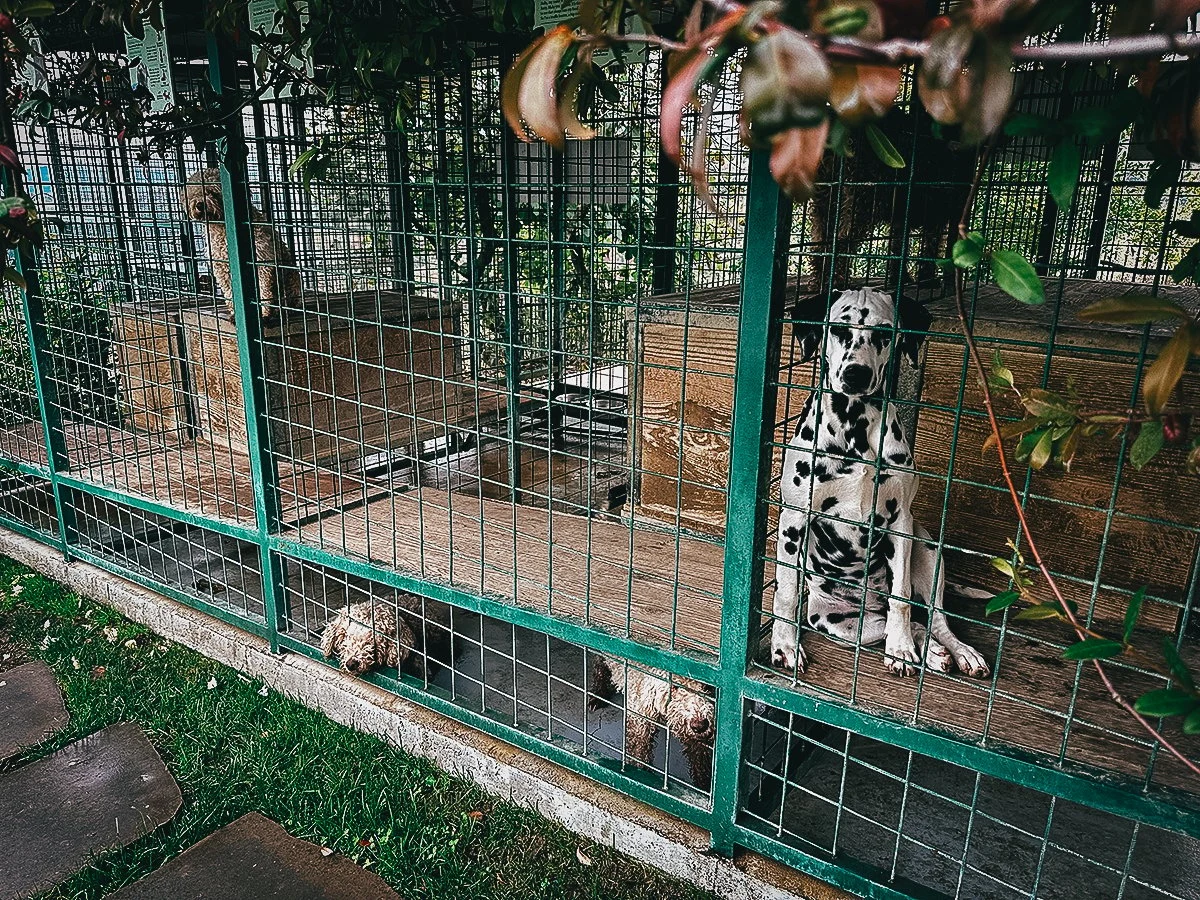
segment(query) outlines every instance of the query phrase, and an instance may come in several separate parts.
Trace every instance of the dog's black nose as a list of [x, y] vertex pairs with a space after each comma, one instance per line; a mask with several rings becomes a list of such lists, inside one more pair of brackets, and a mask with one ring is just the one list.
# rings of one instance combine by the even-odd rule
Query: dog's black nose
[[853, 392], [859, 392], [864, 390], [870, 385], [872, 378], [872, 370], [865, 365], [853, 364], [845, 368], [842, 375], [842, 381], [846, 390]]

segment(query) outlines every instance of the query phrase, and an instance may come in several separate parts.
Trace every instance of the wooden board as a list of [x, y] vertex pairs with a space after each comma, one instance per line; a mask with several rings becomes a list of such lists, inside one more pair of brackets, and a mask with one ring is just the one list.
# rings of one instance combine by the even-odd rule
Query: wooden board
[[190, 394], [180, 315], [181, 310], [202, 309], [215, 314], [217, 307], [215, 298], [196, 295], [174, 298], [152, 303], [123, 303], [115, 308], [113, 318], [114, 341], [120, 389], [120, 400], [129, 425], [139, 430], [165, 434], [188, 429], [192, 415]]
[[[169, 447], [155, 446], [143, 439], [139, 452], [115, 456], [78, 473], [80, 478], [118, 490], [151, 499], [173, 507], [246, 525], [255, 525], [255, 518], [250, 460], [246, 454], [229, 446], [202, 441], [184, 442]], [[278, 473], [281, 513], [285, 522], [317, 515], [381, 494], [384, 489], [375, 480], [297, 463], [279, 462]]]
[[[721, 629], [722, 546], [700, 538], [675, 537], [666, 532], [436, 491], [427, 488], [379, 500], [288, 531], [289, 535], [430, 580], [632, 636], [641, 643], [714, 653]], [[862, 709], [1000, 745], [1057, 757], [1065, 739], [1065, 760], [1080, 766], [1138, 779], [1153, 756], [1133, 721], [1112, 703], [1090, 669], [1083, 672], [1077, 697], [1073, 691], [1077, 665], [1061, 660], [1062, 631], [1053, 624], [1010, 624], [1000, 651], [997, 630], [953, 619], [957, 633], [974, 643], [997, 669], [992, 713], [987, 712], [994, 684], [956, 674], [898, 679], [884, 671], [881, 646], [855, 651], [808, 632], [803, 639], [811, 664], [794, 689], [820, 697], [836, 697]], [[1188, 785], [1188, 775], [1159, 752], [1154, 782], [1170, 786]], [[1118, 684], [1130, 697], [1162, 684], [1123, 669], [1117, 672]], [[1175, 722], [1167, 729], [1193, 752], [1200, 752], [1200, 738], [1181, 738]], [[952, 608], [958, 615], [982, 619], [980, 603]], [[1147, 631], [1141, 639], [1149, 653], [1156, 638]], [[781, 678], [756, 667], [761, 676], [779, 684]]]
[[[897, 678], [885, 672], [882, 645], [859, 650], [808, 632], [802, 641], [810, 662], [796, 689], [817, 697], [832, 698], [911, 724], [950, 731], [970, 740], [1032, 752], [1103, 772], [1130, 778], [1140, 783], [1153, 761], [1153, 784], [1194, 791], [1195, 778], [1162, 750], [1154, 752], [1136, 722], [1113, 703], [1093, 669], [1084, 664], [1077, 694], [1074, 689], [1077, 665], [1062, 660], [1060, 650], [1050, 642], [1063, 642], [1062, 629], [1051, 623], [1010, 623], [1004, 634], [1003, 649], [998, 651], [998, 630], [953, 620], [954, 631], [981, 651], [997, 673], [993, 695], [991, 679], [973, 679], [957, 674], [924, 673], [923, 678]], [[1110, 665], [1115, 682], [1126, 698], [1164, 686], [1164, 681]], [[1178, 719], [1167, 721], [1163, 733], [1193, 758], [1200, 756], [1200, 736], [1183, 736]], [[1148, 631], [1136, 643], [1150, 657], [1157, 653], [1157, 639]], [[759, 667], [757, 677], [780, 683], [780, 676]], [[1200, 655], [1190, 647], [1184, 652], [1194, 668]], [[958, 607], [962, 614], [977, 618], [979, 609]]]
[[[1200, 527], [1200, 479], [1184, 475], [1184, 448], [1168, 448], [1141, 472], [1126, 463], [1114, 504], [1112, 500], [1120, 452], [1119, 444], [1101, 435], [1086, 443], [1070, 473], [1047, 470], [1033, 474], [1027, 511], [1042, 552], [1055, 571], [1064, 574], [1061, 585], [1068, 597], [1083, 605], [1091, 601], [1093, 579], [1100, 578], [1095, 614], [1110, 623], [1122, 619], [1129, 592], [1147, 585], [1151, 599], [1142, 609], [1142, 625], [1173, 631], [1186, 594], [1197, 550], [1197, 531]], [[981, 392], [973, 379], [967, 385], [963, 406], [972, 412], [957, 419], [952, 411], [957, 402], [963, 354], [962, 344], [934, 339], [926, 349], [923, 400], [915, 444], [917, 466], [926, 475], [915, 505], [918, 519], [934, 527], [941, 519], [945, 475], [951, 474], [945, 539], [947, 544], [969, 552], [953, 557], [955, 575], [1000, 588], [987, 559], [1007, 553], [1003, 541], [1017, 533], [1016, 517], [992, 452], [981, 452], [990, 431], [986, 419], [976, 412], [982, 408]], [[1052, 390], [1064, 390], [1071, 380], [1086, 405], [1096, 410], [1113, 407], [1113, 397], [1130, 397], [1135, 368], [1127, 363], [1079, 351], [1053, 356], [1048, 383]], [[1041, 352], [1006, 351], [1003, 358], [1021, 386], [1039, 385], [1046, 356]], [[1200, 398], [1200, 374], [1186, 373], [1183, 386], [1188, 395]], [[1017, 419], [1024, 412], [1013, 399], [999, 399], [999, 412]], [[1014, 472], [1023, 480], [1027, 467], [1017, 465]], [[1168, 524], [1149, 524], [1148, 517], [1164, 520]]]
[[420, 487], [288, 530], [295, 537], [387, 565], [423, 578], [498, 597], [532, 608], [632, 635], [642, 641], [699, 652], [715, 652], [719, 642], [724, 547], [706, 540], [683, 538], [677, 543], [673, 533], [492, 500]]
[[[263, 326], [263, 349], [272, 435], [276, 452], [295, 460], [323, 464], [409, 450], [417, 441], [445, 434], [448, 428], [474, 414], [480, 393], [462, 379], [463, 340], [457, 336], [456, 307], [443, 308], [427, 298], [406, 298], [402, 294], [365, 292], [352, 298], [330, 296], [326, 307], [294, 312], [281, 323]], [[196, 392], [198, 426], [203, 436], [245, 447], [246, 426], [235, 325], [219, 315], [184, 313], [182, 317], [190, 371]], [[500, 401], [497, 392], [483, 391], [482, 405], [490, 408]]]
[[[636, 368], [634, 419], [629, 430], [636, 476], [634, 515], [720, 537], [724, 536], [731, 436], [737, 319], [711, 316], [701, 325], [687, 325], [670, 321], [652, 321], [640, 325], [641, 365]], [[780, 372], [775, 441], [781, 445], [789, 439], [812, 384], [812, 366], [797, 363]], [[790, 327], [785, 326], [784, 348], [791, 347]], [[776, 474], [783, 456], [776, 452]]]

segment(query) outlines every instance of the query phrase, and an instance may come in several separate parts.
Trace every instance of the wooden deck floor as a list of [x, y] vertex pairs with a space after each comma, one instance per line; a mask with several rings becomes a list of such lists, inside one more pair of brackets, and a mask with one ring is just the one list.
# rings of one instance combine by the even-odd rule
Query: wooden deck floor
[[[683, 536], [612, 517], [595, 518], [426, 487], [388, 494], [380, 485], [326, 471], [282, 466], [279, 475], [288, 534], [302, 541], [368, 560], [430, 580], [632, 636], [635, 640], [690, 652], [715, 653], [720, 641], [724, 546], [719, 541]], [[952, 730], [971, 740], [1033, 752], [1142, 782], [1153, 764], [1151, 783], [1175, 787], [1190, 786], [1182, 767], [1149, 746], [1135, 724], [1111, 702], [1092, 671], [1086, 668], [1075, 691], [1076, 668], [1046, 641], [1063, 641], [1063, 631], [1051, 622], [1009, 629], [998, 652], [998, 631], [960, 622], [955, 629], [983, 651], [998, 673], [994, 681], [928, 673], [923, 679], [896, 679], [885, 672], [880, 647], [854, 650], [809, 633], [805, 638], [811, 665], [794, 689], [916, 724]], [[90, 481], [182, 508], [247, 524], [254, 523], [248, 459], [238, 452], [204, 443], [166, 445], [125, 433], [99, 435], [77, 431], [73, 439], [89, 445], [92, 464], [76, 473]], [[1118, 687], [1130, 698], [1161, 684], [1146, 676], [1117, 670]], [[1165, 731], [1193, 756], [1200, 755], [1200, 738], [1181, 736], [1176, 720]], [[971, 618], [982, 618], [981, 602], [959, 610]], [[756, 677], [784, 683], [778, 674], [756, 667]]]

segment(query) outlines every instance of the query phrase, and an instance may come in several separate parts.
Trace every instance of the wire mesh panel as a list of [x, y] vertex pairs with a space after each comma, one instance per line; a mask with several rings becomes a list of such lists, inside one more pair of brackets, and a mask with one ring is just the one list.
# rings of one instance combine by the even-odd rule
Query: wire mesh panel
[[[900, 106], [878, 126], [907, 164], [885, 165], [857, 134], [822, 166], [813, 200], [791, 208], [772, 182], [766, 157], [737, 147], [737, 73], [700, 91], [710, 116], [709, 199], [661, 152], [657, 120], [665, 70], [639, 54], [610, 74], [623, 100], [594, 141], [568, 140], [562, 150], [518, 142], [500, 114], [500, 85], [514, 48], [479, 47], [469, 63], [412, 80], [402, 117], [332, 95], [258, 96], [220, 123], [223, 140], [141, 159], [118, 139], [63, 122], [21, 135], [29, 185], [50, 231], [31, 283], [33, 323], [10, 285], [0, 312], [0, 517], [66, 539], [68, 551], [261, 634], [275, 647], [316, 657], [708, 827], [721, 851], [742, 843], [870, 896], [1067, 897], [1195, 896], [1196, 786], [1183, 766], [1118, 707], [1087, 664], [1062, 658], [1073, 634], [1058, 620], [984, 610], [1024, 567], [1018, 523], [996, 461], [946, 269], [976, 157], [943, 137], [902, 84]], [[1090, 412], [1129, 417], [1165, 329], [1085, 324], [1076, 312], [1097, 298], [1151, 288], [1195, 314], [1200, 296], [1163, 280], [1187, 248], [1163, 224], [1190, 216], [1198, 201], [1193, 170], [1158, 209], [1145, 210], [1145, 135], [1085, 148], [1075, 203], [1061, 210], [1045, 188], [1051, 150], [1041, 138], [1005, 137], [982, 176], [974, 226], [1034, 261], [1049, 303], [1018, 308], [984, 268], [968, 279], [965, 300], [978, 342], [1016, 388], [996, 391], [1000, 418], [1019, 422], [1030, 397], [1055, 396]], [[1107, 668], [1126, 697], [1168, 686], [1161, 646], [1196, 663], [1195, 593], [1200, 564], [1200, 482], [1179, 477], [1185, 448], [1169, 447], [1139, 470], [1124, 432], [1081, 445], [1069, 472], [1028, 466], [1033, 447], [1017, 447], [1018, 495], [1064, 597], [1097, 635], [1120, 632], [1130, 602], [1141, 605], [1130, 649]], [[1026, 66], [1015, 107], [1056, 119], [1084, 113], [1122, 87], [1108, 69], [1071, 80]], [[208, 53], [214, 94], [253, 81], [253, 66], [187, 31], [172, 46], [179, 90], [199, 82]], [[1198, 740], [1168, 723], [1166, 733], [1194, 759]], [[1200, 375], [1192, 366], [1179, 389], [1190, 401]], [[702, 117], [688, 113], [684, 137], [697, 138]], [[1190, 861], [1167, 872], [1151, 862], [1166, 856]], [[33, 325], [47, 337], [35, 354], [27, 342]]]
[[[1146, 826], [984, 775], [970, 769], [765, 707], [751, 716], [761, 733], [758, 755], [746, 757], [746, 776], [754, 786], [744, 814], [752, 827], [827, 860], [834, 860], [911, 895], [992, 898], [1044, 897], [1179, 898], [1195, 896], [1197, 839]], [[1161, 866], [1163, 858], [1177, 863]]]

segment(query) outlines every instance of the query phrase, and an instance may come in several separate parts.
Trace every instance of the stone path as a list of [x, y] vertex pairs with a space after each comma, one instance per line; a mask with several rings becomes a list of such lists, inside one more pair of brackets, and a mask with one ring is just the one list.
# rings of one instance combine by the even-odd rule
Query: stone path
[[0, 762], [60, 731], [68, 723], [68, 716], [62, 694], [52, 671], [44, 662], [30, 662], [0, 673]]
[[[112, 725], [41, 758], [0, 775], [0, 900], [24, 900], [62, 883], [97, 857], [130, 844], [171, 820], [183, 803], [180, 789], [145, 733], [133, 723]], [[308, 842], [290, 836], [279, 824], [252, 812], [208, 836], [153, 873], [109, 896], [115, 900], [244, 900], [286, 897], [290, 900], [400, 900], [399, 896], [377, 875]], [[0, 762], [62, 730], [69, 720], [63, 696], [50, 668], [37, 661], [0, 672]]]

